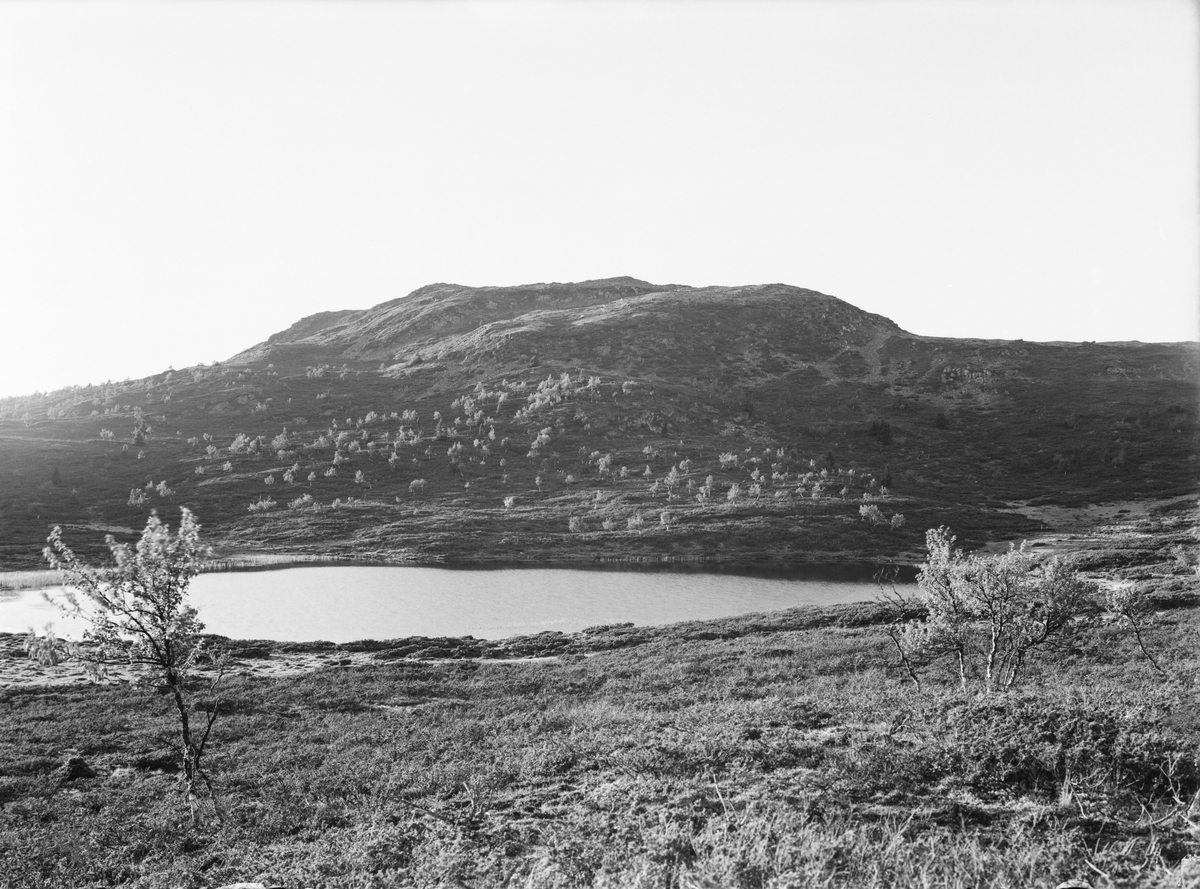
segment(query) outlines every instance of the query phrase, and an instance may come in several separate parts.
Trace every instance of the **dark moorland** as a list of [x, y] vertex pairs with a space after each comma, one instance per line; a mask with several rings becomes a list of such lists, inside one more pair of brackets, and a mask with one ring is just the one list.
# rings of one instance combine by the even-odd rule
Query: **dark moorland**
[[1068, 530], [1096, 516], [1062, 509], [1108, 503], [1112, 519], [1132, 501], [1162, 501], [1196, 493], [1200, 346], [1194, 343], [1037, 343], [924, 338], [830, 296], [785, 285], [694, 288], [620, 278], [582, 283], [476, 288], [437, 284], [367, 310], [316, 314], [217, 366], [169, 370], [148, 378], [0, 400], [0, 569], [37, 569], [48, 528], [61, 523], [88, 556], [100, 553], [103, 533], [130, 538], [153, 508], [173, 523], [182, 504], [196, 512], [219, 556], [275, 554], [419, 561], [569, 562], [672, 559], [762, 563], [917, 560], [926, 527], [950, 524], [968, 547]]

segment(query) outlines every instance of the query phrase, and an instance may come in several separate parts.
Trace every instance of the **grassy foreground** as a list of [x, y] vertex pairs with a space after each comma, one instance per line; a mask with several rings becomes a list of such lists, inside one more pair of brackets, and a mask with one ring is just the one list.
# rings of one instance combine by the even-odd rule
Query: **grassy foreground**
[[805, 622], [802, 611], [690, 625], [690, 631], [641, 632], [630, 647], [569, 654], [541, 661], [424, 660], [382, 651], [371, 666], [331, 667], [287, 680], [230, 679], [211, 759], [223, 819], [191, 826], [165, 739], [171, 724], [166, 699], [135, 686], [12, 688], [0, 695], [0, 887], [211, 887], [248, 879], [286, 887], [467, 886], [1054, 886], [1070, 877], [1101, 886], [1195, 886], [1200, 871], [1200, 721], [1195, 678], [1200, 608], [1163, 610], [1151, 634], [1174, 680], [1159, 680], [1116, 628], [1102, 628], [1063, 659], [1037, 665], [1026, 685], [1011, 694], [965, 698], [947, 682], [918, 694], [895, 670], [887, 638], [868, 606]]

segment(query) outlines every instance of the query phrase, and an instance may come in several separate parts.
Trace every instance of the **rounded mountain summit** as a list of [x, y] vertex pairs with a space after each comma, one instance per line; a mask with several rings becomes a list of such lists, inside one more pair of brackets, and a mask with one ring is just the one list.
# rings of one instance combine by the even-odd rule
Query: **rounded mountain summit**
[[467, 368], [489, 375], [541, 363], [570, 366], [601, 373], [633, 373], [666, 379], [734, 370], [753, 379], [805, 370], [831, 361], [849, 371], [882, 372], [881, 347], [892, 337], [911, 338], [890, 319], [863, 311], [833, 296], [785, 284], [700, 287], [652, 284], [628, 276], [572, 283], [549, 283], [504, 287], [471, 287], [441, 283], [424, 286], [409, 295], [358, 311], [327, 312], [310, 316], [229, 360], [231, 364], [267, 362], [289, 365], [371, 361], [383, 363], [386, 373], [400, 375], [437, 365], [443, 370]]

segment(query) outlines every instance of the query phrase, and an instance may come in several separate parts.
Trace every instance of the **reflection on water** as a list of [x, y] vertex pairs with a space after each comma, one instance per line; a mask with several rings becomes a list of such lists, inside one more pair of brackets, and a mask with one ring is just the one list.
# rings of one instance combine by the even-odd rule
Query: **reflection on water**
[[[836, 572], [808, 570], [802, 574], [754, 573], [509, 568], [490, 570], [342, 565], [200, 575], [192, 581], [191, 597], [209, 631], [235, 638], [341, 642], [411, 636], [471, 636], [493, 639], [552, 630], [570, 632], [597, 625], [626, 622], [649, 625], [715, 618], [810, 604], [822, 605], [869, 600], [878, 592], [869, 570], [840, 568]], [[80, 628], [58, 614], [37, 591], [0, 592], [0, 632], [21, 632], [53, 622], [58, 633], [77, 634]]]

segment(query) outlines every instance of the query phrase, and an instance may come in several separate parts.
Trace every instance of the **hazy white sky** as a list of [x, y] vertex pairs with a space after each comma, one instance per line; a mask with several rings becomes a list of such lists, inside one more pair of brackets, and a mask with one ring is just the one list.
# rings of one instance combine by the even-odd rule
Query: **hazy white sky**
[[439, 280], [479, 286], [622, 276], [696, 285], [785, 282], [833, 294], [921, 334], [1043, 340], [1195, 340], [1200, 332], [1200, 42], [1196, 5], [1183, 0], [738, 2], [59, 2], [8, 0], [0, 15], [0, 395], [134, 376], [227, 357], [314, 311], [369, 306]]

